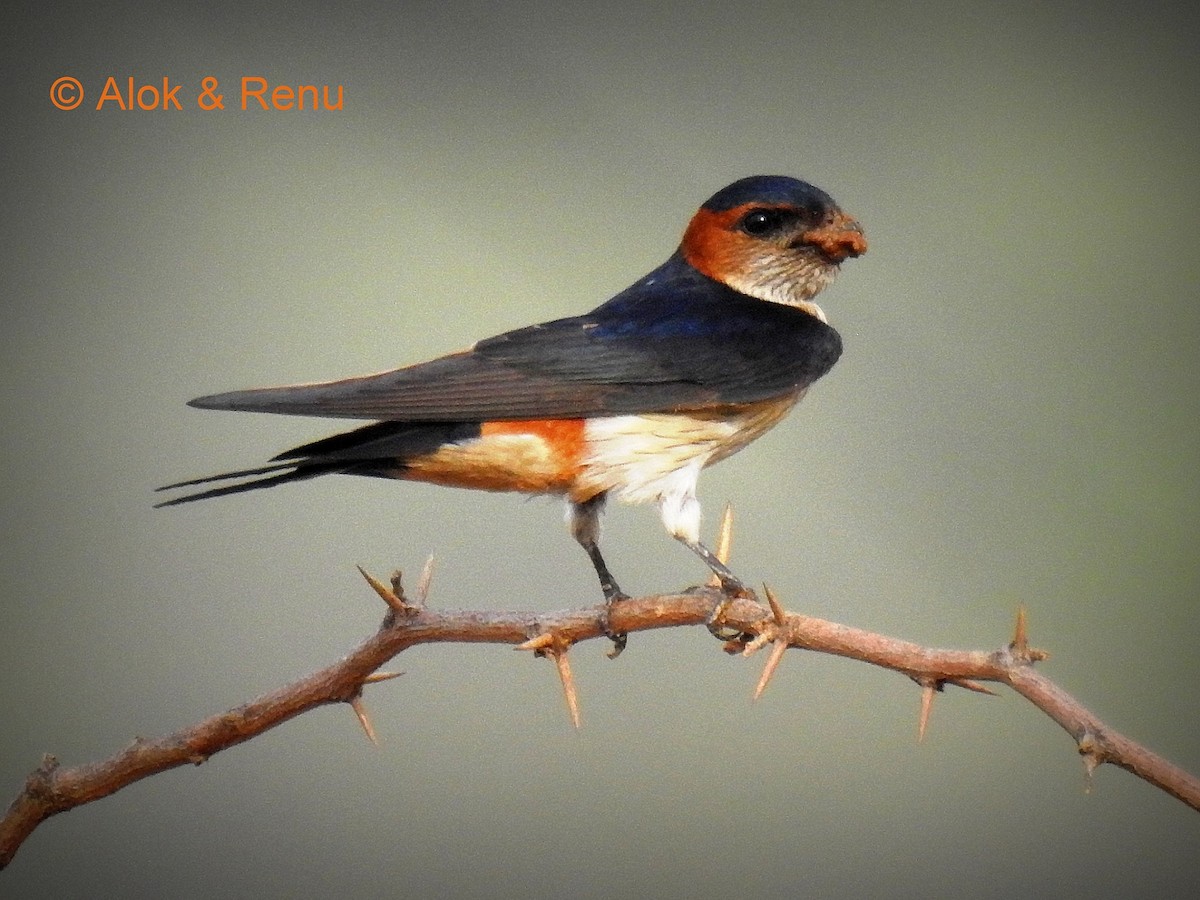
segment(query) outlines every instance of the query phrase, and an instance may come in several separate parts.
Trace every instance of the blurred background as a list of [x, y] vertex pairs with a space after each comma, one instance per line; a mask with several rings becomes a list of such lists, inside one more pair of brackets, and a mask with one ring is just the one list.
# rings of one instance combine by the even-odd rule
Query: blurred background
[[[1017, 604], [1029, 606], [1033, 642], [1053, 653], [1042, 669], [1112, 725], [1194, 772], [1200, 771], [1198, 586], [1200, 181], [1196, 16], [1168, 5], [929, 2], [600, 5], [459, 2], [296, 6], [31, 6], [6, 25], [0, 358], [0, 798], [5, 805], [46, 751], [74, 765], [198, 721], [331, 662], [376, 628], [383, 608], [353, 569], [416, 571], [434, 553], [438, 607], [548, 610], [596, 603], [594, 575], [551, 502], [339, 477], [180, 509], [152, 510], [155, 485], [243, 466], [338, 429], [340, 423], [187, 409], [198, 393], [365, 373], [426, 359], [502, 330], [590, 309], [662, 261], [697, 205], [725, 183], [752, 173], [794, 174], [822, 186], [863, 223], [872, 246], [820, 300], [846, 344], [844, 359], [781, 427], [700, 481], [710, 537], [726, 499], [736, 506], [734, 570], [771, 584], [788, 607], [933, 646], [991, 649], [1008, 641]], [[571, 730], [551, 665], [500, 646], [417, 647], [393, 663], [407, 675], [366, 695], [383, 745], [370, 747], [347, 708], [320, 709], [197, 767], [164, 773], [41, 825], [0, 878], [3, 896], [922, 896], [1194, 896], [1200, 881], [1200, 815], [1115, 767], [1099, 770], [1090, 794], [1071, 738], [1016, 695], [944, 694], [923, 744], [915, 742], [919, 690], [903, 676], [794, 651], [761, 701], [749, 702], [763, 659], [729, 658], [698, 628], [637, 635], [617, 663], [591, 642], [573, 653], [585, 727]], [[615, 507], [606, 518], [606, 556], [625, 589], [638, 594], [680, 588], [704, 578], [703, 566], [666, 536], [653, 509]], [[342, 111], [241, 111], [241, 77], [345, 88]], [[182, 111], [94, 109], [106, 78], [179, 83]], [[68, 74], [85, 86], [80, 109], [55, 109], [48, 88]], [[218, 78], [224, 111], [194, 106], [205, 76]]]

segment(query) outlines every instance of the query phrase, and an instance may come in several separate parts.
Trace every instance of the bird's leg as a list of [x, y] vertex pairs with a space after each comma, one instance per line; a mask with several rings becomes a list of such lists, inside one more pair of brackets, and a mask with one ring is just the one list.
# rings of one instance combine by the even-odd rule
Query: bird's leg
[[627, 633], [614, 631], [611, 625], [609, 613], [614, 603], [630, 599], [619, 587], [607, 567], [598, 546], [594, 541], [583, 545], [590, 558], [597, 573], [605, 599], [605, 610], [602, 623], [606, 636], [612, 641], [613, 646], [607, 655], [614, 659], [625, 649], [628, 639]]
[[733, 597], [749, 595], [750, 591], [736, 575], [704, 544], [680, 538], [681, 542], [699, 556], [707, 565], [720, 582], [722, 590], [726, 595]]
[[607, 605], [611, 606], [615, 602], [629, 598], [619, 587], [608, 569], [597, 544], [592, 542], [583, 545], [590, 558], [598, 576]]
[[628, 637], [626, 633], [614, 632], [609, 621], [609, 611], [614, 603], [628, 599], [627, 595], [621, 590], [607, 566], [599, 548], [600, 516], [605, 504], [606, 495], [601, 493], [583, 502], [569, 501], [568, 518], [572, 535], [588, 555], [598, 576], [606, 604], [602, 624], [606, 635], [614, 645], [607, 655], [615, 659], [626, 647]]
[[721, 626], [721, 619], [729, 604], [738, 597], [754, 597], [753, 592], [706, 546], [698, 541], [694, 541], [679, 536], [680, 541], [700, 557], [708, 566], [720, 583], [723, 596], [714, 607], [706, 623], [711, 634], [723, 641], [737, 640], [743, 633]]
[[722, 560], [699, 540], [701, 512], [694, 491], [694, 481], [682, 484], [683, 489], [665, 493], [660, 496], [660, 510], [664, 525], [669, 533], [701, 558], [720, 582], [723, 597], [715, 606], [707, 621], [707, 627], [713, 635], [724, 641], [737, 639], [741, 633], [723, 628], [720, 624], [721, 617], [730, 602], [739, 597], [753, 597], [753, 594]]

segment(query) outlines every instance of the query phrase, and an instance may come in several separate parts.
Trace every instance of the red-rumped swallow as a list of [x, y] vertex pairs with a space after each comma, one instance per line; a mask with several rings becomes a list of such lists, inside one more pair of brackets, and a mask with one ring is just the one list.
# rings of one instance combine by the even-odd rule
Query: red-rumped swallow
[[[695, 492], [700, 471], [745, 447], [780, 421], [841, 355], [842, 341], [812, 298], [833, 281], [843, 260], [866, 252], [863, 230], [825, 192], [803, 181], [781, 176], [754, 176], [734, 182], [709, 198], [690, 220], [678, 249], [662, 265], [591, 312], [510, 331], [446, 356], [392, 371], [331, 382], [256, 389], [199, 397], [188, 404], [199, 408], [377, 420], [370, 424], [283, 452], [269, 465], [171, 484], [172, 489], [231, 479], [249, 479], [168, 500], [166, 506], [338, 473], [419, 481], [484, 490], [565, 496], [570, 532], [590, 557], [608, 605], [625, 597], [599, 551], [600, 515], [609, 495], [629, 503], [657, 502], [666, 531], [701, 557], [719, 580], [727, 597], [746, 592], [740, 580], [700, 540], [700, 508]], [[624, 636], [610, 634], [621, 648]]]

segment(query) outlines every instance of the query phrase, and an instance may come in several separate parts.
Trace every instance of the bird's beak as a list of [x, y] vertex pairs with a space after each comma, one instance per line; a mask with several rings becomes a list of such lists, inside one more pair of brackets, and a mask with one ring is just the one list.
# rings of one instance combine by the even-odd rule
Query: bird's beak
[[801, 241], [815, 247], [833, 263], [839, 263], [849, 257], [859, 257], [867, 251], [867, 241], [860, 225], [855, 219], [839, 210], [830, 222], [818, 228], [811, 229], [801, 234]]

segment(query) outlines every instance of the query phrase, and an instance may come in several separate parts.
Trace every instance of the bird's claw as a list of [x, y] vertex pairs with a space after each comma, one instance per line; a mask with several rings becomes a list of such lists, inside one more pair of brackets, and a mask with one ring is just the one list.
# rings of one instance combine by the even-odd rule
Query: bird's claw
[[749, 637], [741, 630], [724, 625], [722, 620], [724, 613], [730, 602], [730, 597], [725, 597], [717, 603], [706, 622], [707, 629], [712, 636], [725, 643], [734, 642], [740, 642], [745, 640]]
[[605, 590], [605, 604], [600, 623], [605, 635], [614, 645], [605, 653], [609, 659], [615, 659], [623, 652], [627, 645], [628, 639], [628, 634], [624, 632], [617, 632], [611, 627], [610, 609], [616, 603], [630, 598], [618, 589]]
[[757, 596], [737, 578], [718, 574], [721, 583], [722, 597], [714, 606], [706, 622], [707, 629], [714, 637], [723, 642], [747, 642], [751, 636], [742, 630], [725, 626], [723, 622], [724, 615], [730, 604], [737, 599], [753, 599]]

